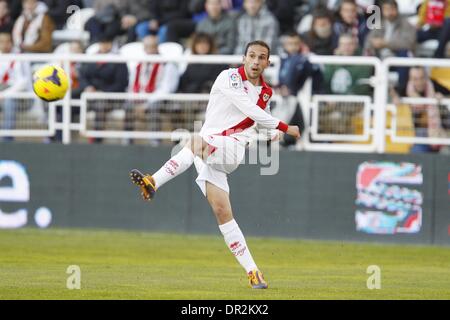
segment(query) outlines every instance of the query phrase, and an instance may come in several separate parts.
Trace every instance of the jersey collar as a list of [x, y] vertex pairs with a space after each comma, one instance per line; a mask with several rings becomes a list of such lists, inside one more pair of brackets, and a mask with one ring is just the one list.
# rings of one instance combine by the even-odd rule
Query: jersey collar
[[[245, 73], [244, 67], [243, 65], [238, 68], [238, 71], [243, 81], [247, 81], [248, 80]], [[265, 88], [269, 88], [269, 87], [264, 80], [263, 76], [261, 74], [260, 78], [260, 82], [262, 87]]]

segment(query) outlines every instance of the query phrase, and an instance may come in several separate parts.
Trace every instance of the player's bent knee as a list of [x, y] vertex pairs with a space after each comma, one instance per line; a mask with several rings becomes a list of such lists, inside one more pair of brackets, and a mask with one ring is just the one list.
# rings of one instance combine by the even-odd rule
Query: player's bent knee
[[228, 221], [232, 219], [232, 213], [228, 205], [224, 204], [220, 202], [213, 202], [212, 201], [211, 206], [216, 217], [218, 221]]

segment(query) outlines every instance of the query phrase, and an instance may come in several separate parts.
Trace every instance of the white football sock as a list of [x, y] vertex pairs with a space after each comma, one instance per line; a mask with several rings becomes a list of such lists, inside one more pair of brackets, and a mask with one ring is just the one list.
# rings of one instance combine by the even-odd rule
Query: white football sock
[[155, 182], [155, 186], [157, 189], [167, 182], [174, 178], [188, 169], [192, 164], [194, 160], [194, 155], [190, 149], [185, 146], [182, 150], [170, 159], [154, 174], [152, 176]]
[[234, 219], [224, 224], [218, 226], [223, 235], [226, 243], [228, 247], [241, 265], [246, 271], [248, 273], [253, 270], [258, 269], [247, 246], [244, 236], [237, 223]]

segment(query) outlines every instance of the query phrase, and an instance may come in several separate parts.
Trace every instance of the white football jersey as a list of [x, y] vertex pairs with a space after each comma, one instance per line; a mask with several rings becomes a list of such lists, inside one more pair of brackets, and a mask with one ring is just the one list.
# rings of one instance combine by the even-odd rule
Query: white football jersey
[[288, 125], [270, 115], [268, 104], [272, 95], [272, 90], [264, 81], [261, 76], [261, 82], [262, 86], [257, 87], [247, 80], [243, 66], [239, 68], [233, 68], [222, 71], [215, 81], [210, 93], [210, 97], [205, 116], [205, 122], [200, 132], [200, 136], [205, 137], [209, 135], [218, 135], [231, 136], [245, 143], [249, 142], [256, 133], [256, 126], [271, 129], [276, 129], [286, 132]]

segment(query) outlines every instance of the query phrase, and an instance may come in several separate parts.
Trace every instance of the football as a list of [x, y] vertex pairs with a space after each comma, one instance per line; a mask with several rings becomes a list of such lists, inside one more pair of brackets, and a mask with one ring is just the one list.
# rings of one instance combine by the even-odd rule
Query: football
[[54, 65], [45, 65], [36, 71], [33, 76], [33, 89], [36, 95], [43, 100], [49, 102], [56, 101], [62, 99], [65, 95], [67, 91], [69, 82], [66, 72], [61, 67]]

